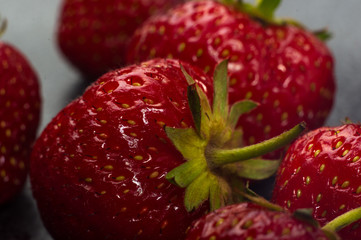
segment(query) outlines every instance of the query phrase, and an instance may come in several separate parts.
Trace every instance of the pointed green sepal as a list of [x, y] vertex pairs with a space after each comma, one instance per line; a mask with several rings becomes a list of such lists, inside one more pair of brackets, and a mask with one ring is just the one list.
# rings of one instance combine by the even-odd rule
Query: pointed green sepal
[[235, 128], [241, 115], [249, 112], [256, 108], [259, 104], [253, 101], [249, 100], [244, 100], [237, 102], [232, 105], [229, 116], [228, 121], [229, 126], [233, 129]]
[[235, 173], [237, 175], [240, 177], [251, 180], [262, 180], [270, 177], [276, 173], [278, 169], [281, 160], [277, 160], [255, 159], [250, 159], [234, 164], [230, 164], [229, 169], [232, 169]]
[[218, 64], [215, 69], [214, 74], [214, 87], [213, 108], [213, 114], [215, 119], [217, 120], [221, 120], [225, 121], [227, 119], [228, 115], [228, 79], [227, 72], [228, 60], [224, 60]]
[[205, 172], [204, 172], [187, 187], [185, 192], [184, 201], [185, 207], [188, 212], [190, 212], [197, 208], [204, 202], [209, 199], [210, 190], [210, 186], [215, 183], [210, 182], [212, 178], [209, 178], [209, 172], [207, 171]]
[[263, 17], [268, 20], [272, 20], [274, 17], [274, 13], [280, 4], [281, 2], [281, 0], [257, 0], [257, 7], [256, 7]]
[[172, 142], [173, 144], [186, 160], [190, 161], [191, 160], [199, 160], [199, 158], [203, 156], [204, 149], [207, 143], [205, 140], [201, 139], [197, 133], [195, 132], [193, 128], [184, 128], [186, 129], [176, 128], [166, 127], [165, 130], [168, 137]]
[[326, 29], [321, 29], [323, 30], [314, 31], [313, 34], [322, 41], [325, 42], [331, 39], [332, 37], [332, 33], [330, 32]]
[[169, 172], [166, 176], [166, 179], [179, 186], [180, 187], [184, 188], [186, 187], [203, 173], [207, 168], [206, 163], [203, 161], [188, 161]]
[[212, 110], [209, 103], [208, 99], [206, 95], [196, 83], [192, 77], [188, 74], [181, 64], [181, 69], [187, 81], [189, 86], [188, 85], [187, 92], [188, 102], [192, 115], [196, 131], [199, 136], [205, 139], [207, 139], [209, 135], [209, 126], [211, 121], [213, 121], [212, 116]]

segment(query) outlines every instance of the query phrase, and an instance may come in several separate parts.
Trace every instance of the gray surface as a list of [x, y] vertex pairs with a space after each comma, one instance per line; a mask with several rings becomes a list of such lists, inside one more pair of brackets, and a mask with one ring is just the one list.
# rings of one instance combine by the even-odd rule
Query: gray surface
[[[42, 86], [43, 108], [41, 131], [56, 113], [76, 96], [82, 92], [85, 86], [79, 75], [62, 59], [57, 50], [54, 38], [54, 33], [58, 14], [59, 0], [0, 0], [0, 15], [8, 19], [8, 28], [2, 39], [12, 43], [22, 50], [31, 61], [40, 76]], [[319, 29], [326, 26], [333, 34], [333, 39], [329, 41], [329, 45], [333, 52], [336, 60], [336, 74], [338, 85], [337, 97], [334, 109], [326, 125], [336, 125], [347, 116], [356, 122], [361, 121], [361, 113], [359, 109], [361, 82], [359, 71], [361, 64], [361, 30], [358, 30], [361, 18], [359, 14], [361, 7], [361, 1], [357, 0], [284, 0], [282, 6], [278, 11], [278, 16], [291, 16], [307, 25], [312, 29]], [[13, 201], [0, 208], [0, 239], [8, 240], [19, 239], [44, 240], [51, 239], [42, 225], [32, 198], [28, 184], [24, 191]]]

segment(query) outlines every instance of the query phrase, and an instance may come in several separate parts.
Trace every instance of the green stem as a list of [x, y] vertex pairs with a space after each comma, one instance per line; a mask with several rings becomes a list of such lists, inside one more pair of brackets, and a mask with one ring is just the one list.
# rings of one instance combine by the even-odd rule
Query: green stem
[[361, 219], [361, 207], [354, 209], [343, 214], [337, 217], [322, 227], [323, 230], [336, 232], [349, 225], [352, 223], [356, 222], [356, 221]]
[[290, 130], [285, 132], [280, 135], [270, 139], [254, 145], [248, 146], [242, 148], [230, 149], [212, 149], [206, 153], [210, 166], [215, 167], [219, 167], [231, 163], [239, 162], [243, 160], [246, 160], [261, 156], [271, 152], [287, 145], [300, 135], [306, 127], [304, 121], [294, 127]]

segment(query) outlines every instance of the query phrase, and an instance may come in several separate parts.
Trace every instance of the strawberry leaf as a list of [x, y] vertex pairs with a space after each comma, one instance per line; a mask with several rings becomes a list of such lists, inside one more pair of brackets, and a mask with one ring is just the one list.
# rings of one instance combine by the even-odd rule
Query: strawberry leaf
[[207, 167], [205, 162], [203, 161], [189, 161], [185, 163], [176, 168], [171, 171], [166, 175], [166, 179], [171, 181], [180, 187], [184, 188], [186, 187], [193, 181], [202, 173], [206, 170]]
[[197, 208], [205, 201], [208, 200], [210, 192], [210, 186], [213, 184], [217, 184], [210, 181], [214, 178], [209, 178], [209, 172], [207, 171], [205, 172], [204, 172], [186, 188], [184, 200], [184, 203], [187, 210], [189, 212]]
[[259, 105], [259, 104], [253, 101], [249, 100], [242, 100], [244, 101], [240, 101], [233, 104], [231, 108], [228, 120], [229, 126], [233, 129], [235, 128], [241, 115], [247, 113], [251, 111]]
[[240, 162], [241, 163], [232, 164], [228, 167], [233, 171], [240, 177], [253, 180], [260, 180], [265, 179], [275, 174], [278, 169], [280, 162], [280, 160], [276, 160], [254, 159], [250, 159]]
[[227, 68], [228, 62], [226, 59], [216, 66], [214, 73], [214, 93], [213, 110], [213, 114], [216, 120], [226, 120], [228, 116], [228, 83]]

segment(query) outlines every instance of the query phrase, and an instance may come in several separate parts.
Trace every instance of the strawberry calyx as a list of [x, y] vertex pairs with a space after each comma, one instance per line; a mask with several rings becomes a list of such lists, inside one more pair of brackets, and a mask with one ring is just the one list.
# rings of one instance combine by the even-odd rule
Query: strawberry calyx
[[270, 177], [277, 171], [280, 161], [262, 159], [260, 156], [280, 148], [288, 144], [301, 134], [305, 127], [304, 122], [279, 136], [251, 146], [242, 147], [242, 130], [236, 127], [239, 117], [257, 107], [258, 103], [247, 100], [237, 102], [231, 106], [228, 105], [228, 86], [227, 67], [228, 61], [224, 60], [216, 67], [214, 75], [214, 90], [213, 105], [211, 106], [206, 95], [185, 70], [181, 68], [189, 84], [187, 92], [190, 109], [193, 117], [195, 128], [177, 128], [165, 127], [167, 135], [177, 149], [183, 156], [186, 162], [172, 170], [167, 174], [166, 178], [173, 183], [185, 189], [184, 203], [187, 210], [191, 211], [197, 208], [204, 202], [209, 200], [211, 211], [226, 205], [243, 201], [245, 197], [238, 193], [246, 190], [246, 179], [259, 180]]
[[5, 19], [1, 19], [0, 17], [0, 37], [5, 33], [7, 26], [7, 20]]

